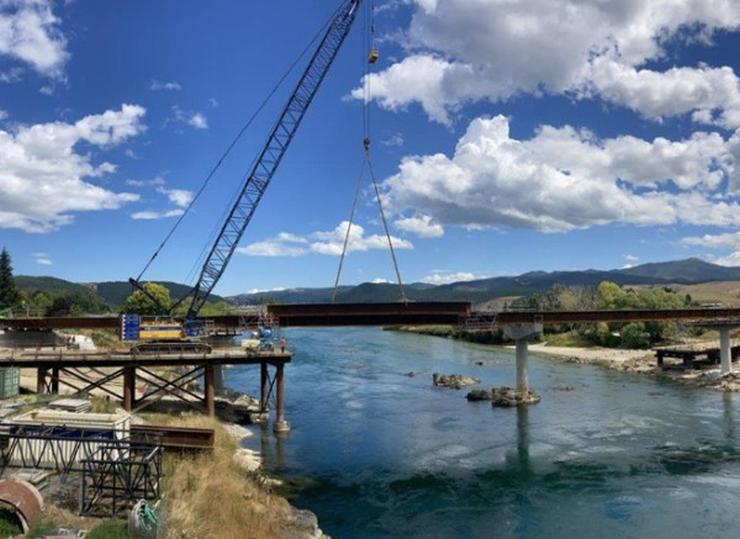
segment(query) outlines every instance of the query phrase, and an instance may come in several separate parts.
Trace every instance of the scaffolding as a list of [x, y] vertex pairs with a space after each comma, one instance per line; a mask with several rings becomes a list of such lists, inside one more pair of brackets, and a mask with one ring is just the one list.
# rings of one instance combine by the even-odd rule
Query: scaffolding
[[0, 476], [5, 473], [6, 468], [13, 467], [53, 470], [65, 476], [72, 472], [83, 471], [82, 461], [92, 458], [101, 446], [110, 447], [123, 454], [129, 449], [129, 433], [127, 429], [113, 429], [74, 427], [51, 425], [30, 425], [0, 424]]
[[117, 444], [104, 444], [99, 446], [95, 453], [82, 461], [82, 472], [79, 513], [84, 516], [109, 517], [120, 516], [129, 511], [136, 502], [143, 499], [149, 501], [158, 500], [160, 496], [160, 485], [162, 473], [162, 446], [144, 445], [129, 445], [123, 452]]

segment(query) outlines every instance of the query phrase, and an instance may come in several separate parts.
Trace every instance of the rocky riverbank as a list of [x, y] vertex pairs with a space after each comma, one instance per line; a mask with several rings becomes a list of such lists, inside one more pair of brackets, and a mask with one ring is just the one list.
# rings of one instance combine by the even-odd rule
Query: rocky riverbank
[[[641, 350], [588, 347], [550, 346], [547, 342], [529, 343], [529, 352], [554, 359], [571, 363], [596, 365], [613, 370], [658, 377], [691, 386], [727, 391], [740, 391], [740, 366], [738, 372], [722, 376], [718, 366], [707, 366], [701, 369], [686, 371], [679, 369], [658, 369], [654, 353], [649, 350]], [[419, 326], [405, 325], [385, 328], [388, 330], [399, 331], [446, 338], [458, 338], [454, 327], [448, 325], [428, 326]], [[498, 336], [494, 335], [490, 338], [464, 339], [486, 345], [502, 346], [513, 351], [513, 346], [502, 345]]]
[[[529, 348], [530, 352], [571, 363], [596, 365], [613, 370], [646, 375], [663, 378], [686, 385], [735, 392], [740, 391], [740, 371], [723, 376], [720, 372], [719, 366], [709, 366], [699, 369], [685, 371], [679, 368], [675, 369], [662, 369], [658, 367], [654, 352], [647, 350], [631, 350], [602, 348], [568, 347], [549, 346], [545, 343], [530, 344]], [[505, 348], [513, 350], [512, 345]]]

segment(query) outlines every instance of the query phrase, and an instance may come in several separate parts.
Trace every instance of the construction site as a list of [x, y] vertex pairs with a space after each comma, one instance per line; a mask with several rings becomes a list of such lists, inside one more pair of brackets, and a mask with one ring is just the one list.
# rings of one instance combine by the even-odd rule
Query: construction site
[[[563, 395], [577, 390], [569, 383], [607, 388], [591, 397], [590, 410], [619, 417], [605, 426], [604, 438], [627, 436], [627, 445], [650, 428], [631, 404], [645, 396], [672, 403], [693, 398], [677, 392], [664, 398], [658, 381], [649, 393], [643, 380], [625, 384], [587, 369], [583, 373], [549, 366], [530, 376], [541, 358], [530, 358], [531, 343], [543, 341], [547, 328], [598, 326], [605, 343], [623, 337], [618, 331], [629, 324], [655, 356], [655, 374], [678, 369], [726, 385], [733, 381], [740, 345], [731, 338], [740, 327], [740, 307], [693, 302], [687, 293], [670, 309], [657, 302], [608, 308], [594, 301], [588, 309], [567, 306], [500, 308], [501, 303], [448, 300], [458, 296], [439, 294], [440, 301], [414, 301], [410, 286], [420, 291], [445, 278], [433, 268], [425, 282], [404, 282], [396, 250], [412, 244], [391, 234], [389, 219], [427, 239], [443, 235], [442, 226], [420, 211], [394, 208], [373, 167], [376, 148], [386, 151], [403, 144], [400, 135], [375, 142], [370, 110], [383, 38], [376, 36], [375, 12], [394, 12], [400, 3], [390, 2], [377, 9], [372, 0], [337, 0], [335, 8], [213, 161], [194, 192], [168, 187], [164, 178], [124, 180], [168, 199], [175, 207], [167, 211], [140, 210], [130, 215], [135, 222], [168, 219], [141, 270], [128, 280], [131, 292], [123, 303], [100, 310], [49, 307], [38, 314], [18, 299], [0, 313], [0, 535], [52, 539], [244, 537], [325, 538], [312, 511], [296, 509], [283, 497], [307, 492], [311, 510], [361, 499], [377, 537], [389, 535], [388, 526], [402, 527], [431, 506], [433, 514], [419, 526], [433, 534], [447, 506], [448, 485], [458, 479], [443, 466], [462, 468], [461, 507], [483, 522], [477, 529], [456, 523], [454, 536], [474, 536], [493, 528], [484, 505], [508, 497], [501, 485], [533, 484], [534, 497], [497, 520], [526, 522], [542, 493], [559, 492], [577, 469], [589, 484], [574, 491], [603, 495], [601, 474], [619, 479], [642, 467], [631, 461], [619, 470], [574, 461], [580, 447], [603, 436], [592, 425], [580, 440], [565, 423], [590, 405]], [[325, 80], [358, 20], [362, 84], [351, 92], [361, 111], [362, 126], [356, 146], [360, 168], [348, 217], [334, 232], [338, 239], [330, 248], [313, 245], [328, 233], [279, 234], [271, 239], [293, 246], [283, 251], [294, 274], [303, 270], [291, 257], [310, 252], [337, 256], [333, 285], [321, 300], [228, 302], [228, 314], [207, 314], [235, 254], [249, 251], [241, 242]], [[380, 278], [371, 283], [386, 286], [378, 300], [338, 300], [348, 255], [370, 245], [388, 252], [392, 281]], [[192, 278], [174, 301], [152, 277], [158, 263], [177, 250], [201, 246], [181, 224], [197, 217], [199, 229], [215, 227], [193, 264]], [[202, 207], [201, 196], [243, 138], [253, 144], [254, 155], [221, 217]], [[481, 446], [470, 452], [452, 430], [462, 423], [443, 392], [482, 383], [475, 368], [492, 366], [481, 377], [508, 385], [470, 391], [464, 411], [496, 433], [511, 419], [511, 437], [488, 444], [480, 432], [466, 435]], [[454, 339], [435, 343], [451, 357], [441, 357], [412, 338], [364, 333], [401, 327], [444, 326]], [[710, 334], [712, 341], [654, 346], [644, 324], [673, 324]], [[532, 424], [545, 432], [529, 452], [531, 426], [527, 406], [541, 402], [535, 383], [560, 406], [560, 415], [534, 411]], [[679, 476], [683, 460], [651, 438], [644, 442], [663, 471]], [[163, 125], [208, 129], [204, 115], [169, 104], [170, 115]], [[352, 243], [363, 202], [375, 213], [373, 224], [381, 231], [360, 247]], [[611, 521], [623, 519], [638, 495], [595, 501]], [[253, 123], [277, 94], [284, 98], [266, 133], [251, 141]], [[415, 358], [429, 355], [436, 363], [461, 369], [465, 374], [432, 374], [433, 385], [412, 381], [429, 367]], [[440, 194], [438, 203], [465, 232], [497, 226], [492, 222], [479, 225], [458, 215], [456, 205]], [[445, 127], [458, 108], [436, 103], [421, 102], [421, 107]], [[545, 232], [587, 228], [585, 219], [574, 224], [535, 216]], [[637, 274], [638, 285], [663, 287], [663, 296], [677, 296], [663, 280]], [[297, 364], [310, 379], [295, 377], [303, 400], [293, 405], [290, 378]], [[333, 514], [335, 528], [363, 538], [345, 514]], [[516, 408], [516, 418], [471, 407], [485, 399], [494, 407]], [[44, 232], [72, 222], [72, 217], [61, 213], [32, 232]], [[507, 288], [542, 296], [526, 274]], [[102, 206], [115, 208], [127, 202], [150, 203], [138, 194], [123, 194]], [[420, 509], [413, 505], [419, 484], [437, 497]], [[151, 80], [151, 92], [180, 92], [181, 84]], [[277, 477], [282, 471], [315, 470], [320, 479]], [[393, 391], [416, 395], [399, 406], [383, 405]], [[85, 121], [75, 126], [80, 139], [96, 145], [101, 133], [88, 134]], [[256, 256], [276, 256], [277, 249], [256, 241], [250, 252]], [[671, 403], [666, 414], [661, 424], [670, 425], [685, 409]], [[266, 470], [255, 447], [257, 441], [276, 461]], [[116, 171], [106, 162], [85, 172], [90, 177]], [[506, 208], [503, 219], [524, 222], [521, 211]], [[327, 377], [334, 382], [312, 393], [305, 387]], [[397, 417], [408, 422], [401, 436], [388, 424]], [[639, 397], [626, 397], [625, 414], [611, 399], [632, 392]], [[500, 337], [495, 350], [477, 347], [485, 338]], [[401, 167], [421, 167], [422, 158], [406, 156]], [[599, 441], [593, 454], [622, 451]], [[716, 122], [714, 105], [694, 114]], [[381, 107], [391, 111], [406, 106], [389, 98]], [[317, 409], [325, 426], [319, 428], [307, 414]], [[385, 353], [385, 365], [374, 372], [372, 361]], [[426, 60], [436, 66], [448, 60], [435, 53]], [[524, 163], [548, 178], [551, 168]], [[733, 417], [731, 399], [724, 400], [725, 419]], [[425, 450], [397, 450], [410, 440]], [[39, 264], [52, 265], [45, 253], [33, 255]], [[297, 435], [300, 444], [285, 451], [285, 442]], [[526, 536], [527, 526], [514, 524], [515, 536]], [[316, 156], [304, 157], [304, 164], [326, 163]], [[474, 175], [459, 174], [459, 183], [473, 183]], [[373, 465], [356, 472], [353, 459]], [[233, 372], [239, 392], [224, 381]], [[356, 343], [341, 337], [359, 329]], [[416, 368], [397, 373], [394, 362]], [[356, 355], [357, 362], [340, 363], [344, 355]], [[477, 274], [465, 272], [465, 282], [477, 281]], [[707, 159], [716, 167], [729, 156]], [[550, 167], [569, 178], [568, 167]], [[541, 455], [548, 455], [546, 464], [531, 464]], [[437, 2], [431, 2], [424, 17], [431, 17]], [[732, 440], [733, 428], [723, 428], [722, 435]], [[535, 151], [525, 147], [515, 162]], [[111, 126], [108, 138], [124, 137]], [[593, 141], [584, 129], [582, 147]], [[500, 203], [494, 195], [479, 205]], [[310, 424], [294, 423], [291, 412]], [[378, 477], [386, 478], [380, 489], [373, 486]], [[327, 342], [315, 344], [326, 328]], [[455, 151], [468, 151], [463, 138]], [[496, 147], [514, 146], [511, 137]], [[588, 420], [601, 427], [601, 415]], [[504, 115], [483, 122], [504, 122]], [[94, 331], [106, 337], [96, 344]], [[447, 447], [437, 441], [452, 436]], [[640, 188], [657, 184], [646, 179]]]

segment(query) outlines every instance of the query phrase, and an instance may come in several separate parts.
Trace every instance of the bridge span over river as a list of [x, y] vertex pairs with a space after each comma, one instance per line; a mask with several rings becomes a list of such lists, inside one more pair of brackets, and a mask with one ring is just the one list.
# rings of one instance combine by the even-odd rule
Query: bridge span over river
[[[681, 321], [707, 324], [740, 321], [740, 308], [694, 308], [663, 310], [600, 310], [578, 311], [542, 311], [508, 310], [498, 312], [475, 310], [470, 302], [389, 302], [385, 303], [328, 303], [271, 305], [245, 311], [241, 314], [204, 317], [199, 318], [206, 326], [216, 329], [248, 329], [270, 320], [281, 327], [324, 327], [362, 325], [367, 326], [380, 326], [402, 324], [417, 325], [456, 324], [486, 328], [528, 323], [549, 324], [603, 322], [657, 321]], [[115, 329], [120, 328], [120, 317], [114, 315], [99, 316], [29, 317], [0, 318], [0, 329], [100, 329], [104, 328]]]
[[[478, 311], [466, 302], [396, 302], [392, 303], [350, 303], [270, 305], [232, 315], [205, 317], [199, 319], [212, 335], [232, 335], [267, 324], [284, 328], [295, 327], [324, 327], [452, 324], [471, 332], [490, 331], [498, 327], [516, 344], [516, 389], [525, 392], [529, 390], [527, 371], [529, 340], [541, 334], [544, 325], [569, 323], [677, 321], [719, 330], [721, 374], [732, 371], [730, 331], [740, 326], [740, 308], [694, 308], [663, 310], [520, 311]], [[215, 350], [213, 354], [203, 354], [196, 357], [166, 357], [148, 358], [140, 355], [111, 351], [100, 357], [59, 354], [10, 355], [0, 358], [0, 366], [37, 367], [39, 374], [38, 390], [43, 389], [46, 379], [51, 378], [51, 387], [58, 388], [60, 371], [84, 365], [116, 367], [116, 371], [106, 376], [104, 381], [123, 374], [123, 404], [131, 410], [138, 369], [144, 372], [155, 382], [159, 394], [179, 394], [186, 387], [182, 380], [167, 381], [145, 368], [157, 365], [181, 365], [185, 363], [198, 365], [185, 380], [189, 382], [199, 373], [204, 373], [205, 407], [210, 414], [214, 413], [214, 379], [220, 365], [240, 363], [261, 365], [261, 387], [260, 410], [264, 412], [273, 387], [277, 393], [276, 426], [278, 430], [288, 429], [283, 414], [283, 368], [291, 359], [291, 353], [275, 353], [263, 358], [260, 354], [226, 353]], [[117, 316], [86, 316], [82, 317], [26, 317], [0, 318], [0, 329], [15, 331], [49, 331], [59, 329], [121, 329], [121, 318]], [[86, 387], [102, 387], [102, 382], [83, 377]], [[275, 378], [270, 378], [267, 368], [268, 363], [276, 368]], [[141, 400], [148, 401], [153, 394], [147, 393]]]

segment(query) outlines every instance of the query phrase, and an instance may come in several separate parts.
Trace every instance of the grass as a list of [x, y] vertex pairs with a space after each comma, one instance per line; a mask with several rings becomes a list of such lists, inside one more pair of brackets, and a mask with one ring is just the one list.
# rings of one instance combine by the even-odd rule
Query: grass
[[91, 403], [90, 412], [95, 413], [105, 413], [107, 414], [114, 413], [119, 406], [119, 402], [97, 395], [93, 395], [90, 399]]
[[548, 334], [543, 337], [546, 342], [547, 346], [562, 347], [576, 347], [591, 348], [595, 346], [595, 345], [582, 336], [576, 331], [569, 331], [564, 333]]
[[96, 347], [103, 348], [118, 349], [126, 347], [126, 344], [121, 342], [119, 332], [113, 329], [77, 329], [70, 333], [72, 333], [85, 335], [91, 338]]
[[408, 325], [390, 326], [383, 329], [389, 330], [405, 332], [442, 337], [446, 338], [451, 337], [455, 334], [455, 328], [450, 325], [438, 324], [440, 325], [421, 325], [423, 326]]
[[214, 428], [216, 437], [213, 453], [187, 457], [166, 456], [165, 463], [164, 503], [167, 507], [167, 538], [182, 539], [197, 537], [218, 537], [222, 539], [235, 539], [252, 538], [267, 539], [283, 537], [279, 524], [290, 507], [287, 501], [268, 493], [256, 484], [253, 478], [239, 468], [234, 459], [237, 443], [228, 433], [222, 424], [211, 418], [196, 416], [185, 418], [174, 418], [163, 416], [156, 421], [176, 426]]
[[22, 529], [17, 517], [11, 510], [4, 508], [0, 508], [0, 538], [7, 538], [22, 534]]
[[53, 530], [57, 527], [54, 521], [50, 519], [46, 518], [42, 518], [32, 527], [30, 529], [26, 537], [34, 538], [40, 535], [45, 534]]
[[86, 535], [86, 539], [128, 539], [129, 537], [126, 521], [112, 520], [105, 520], [96, 526]]

